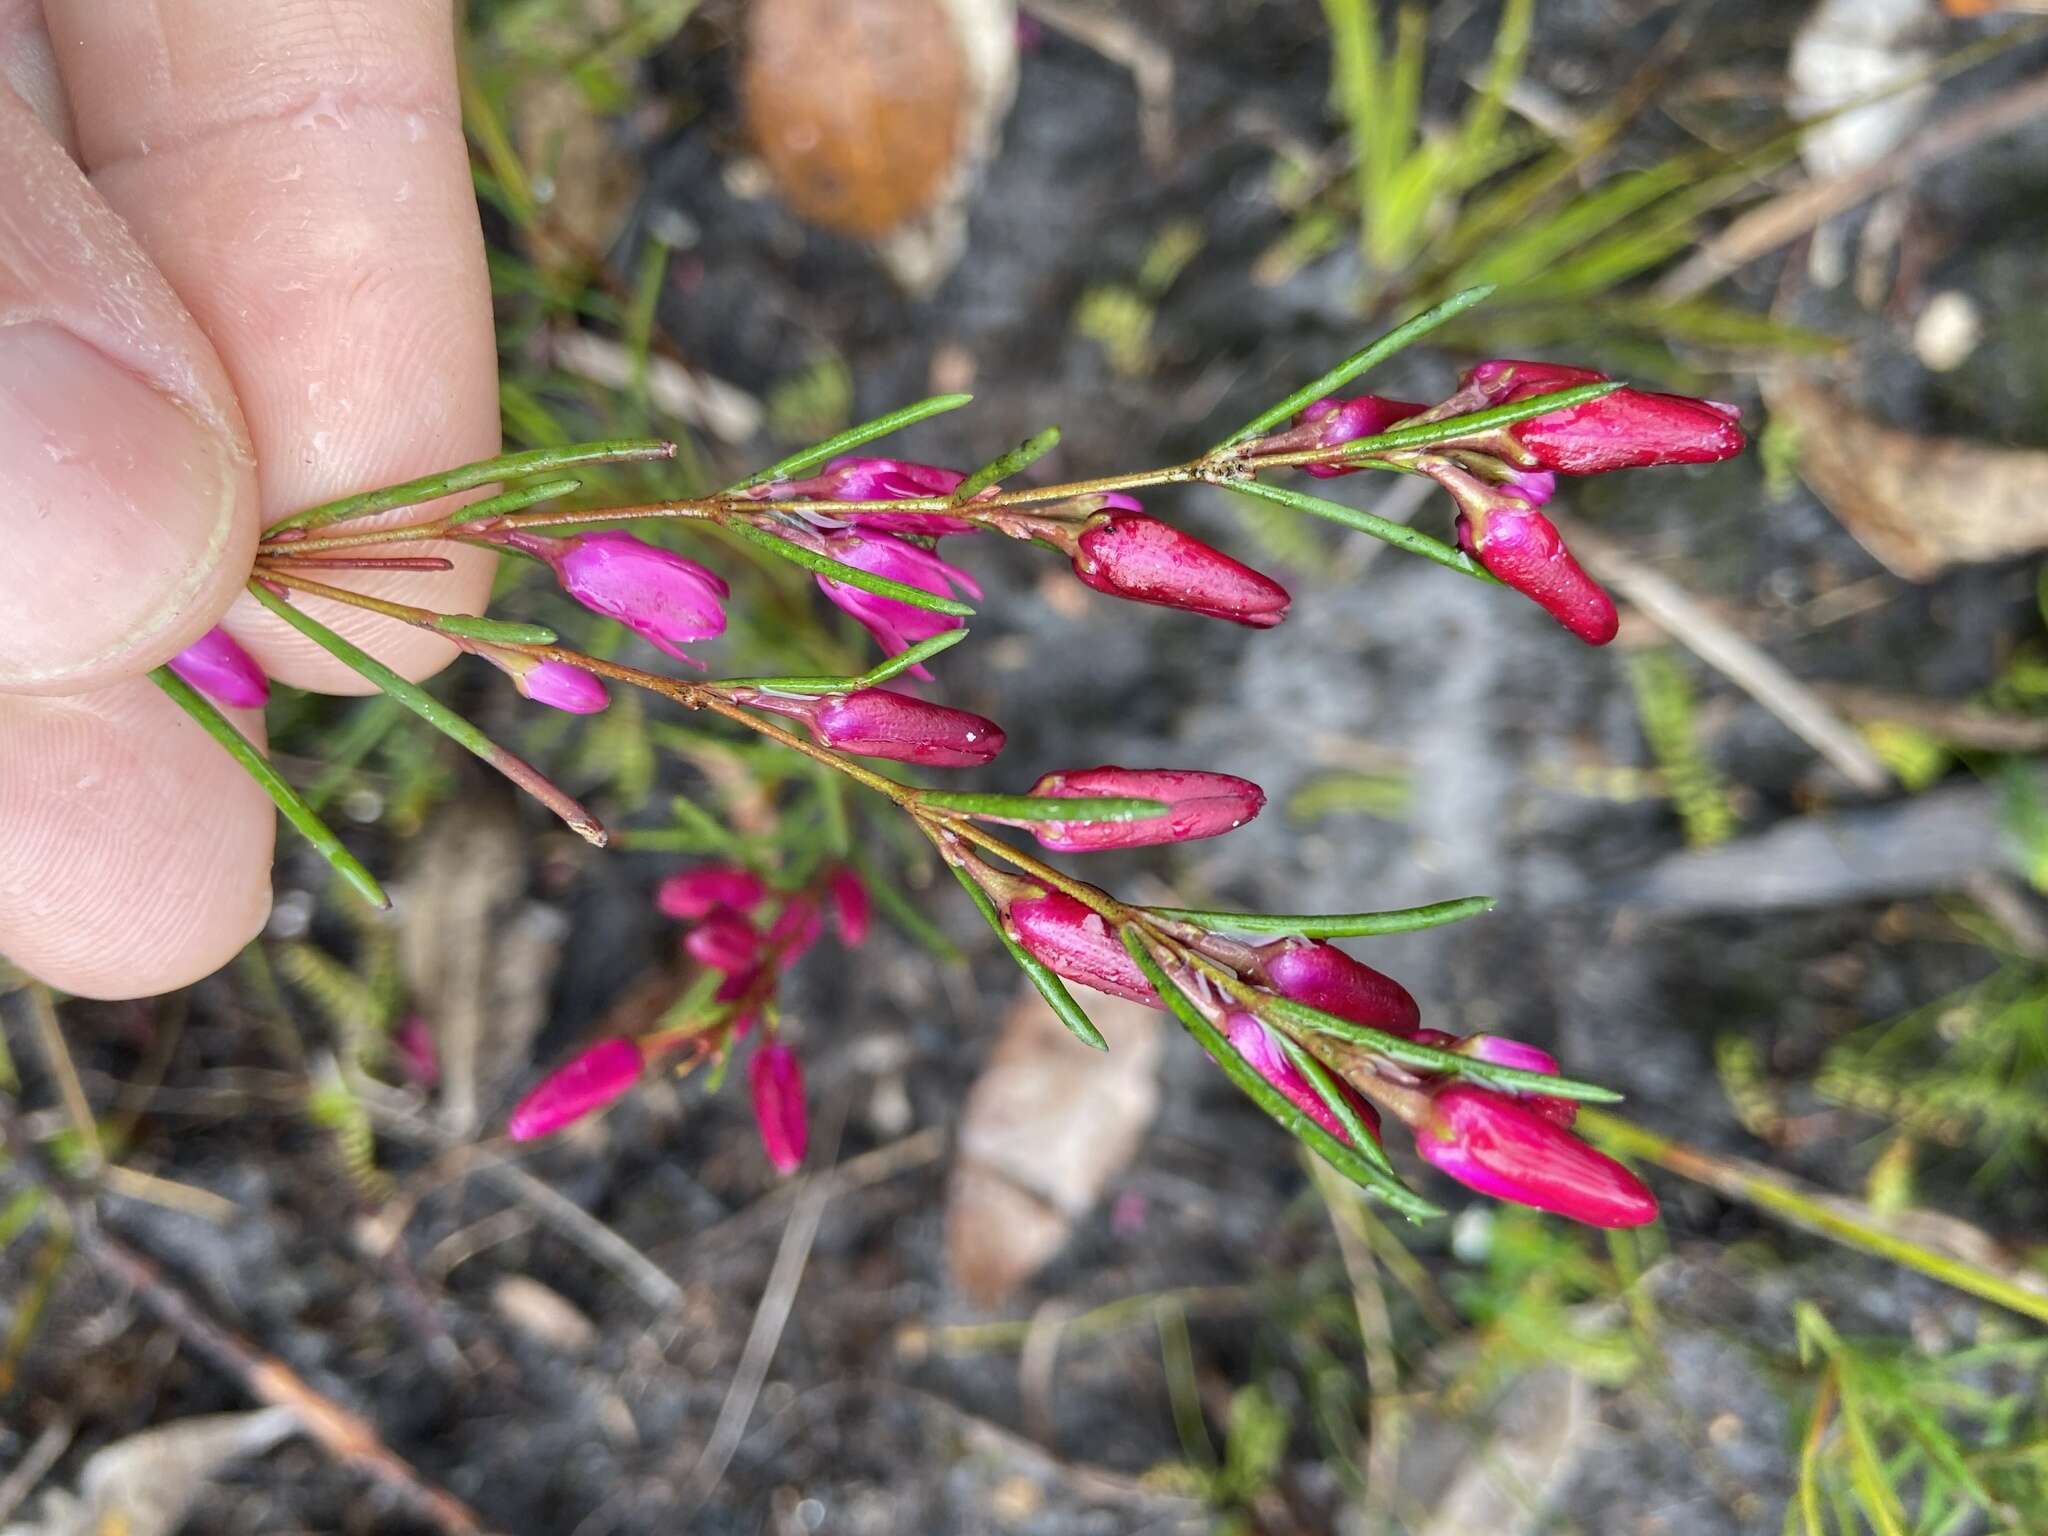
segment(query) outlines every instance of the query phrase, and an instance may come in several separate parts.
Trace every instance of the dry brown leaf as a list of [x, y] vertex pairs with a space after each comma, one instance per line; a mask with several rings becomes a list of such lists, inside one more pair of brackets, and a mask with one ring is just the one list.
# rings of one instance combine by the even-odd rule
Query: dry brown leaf
[[45, 1495], [33, 1522], [0, 1527], [0, 1536], [167, 1536], [183, 1525], [187, 1512], [212, 1477], [229, 1462], [264, 1451], [298, 1431], [298, 1419], [290, 1409], [275, 1407], [249, 1412], [190, 1417], [126, 1437], [94, 1453], [81, 1471], [76, 1495], [55, 1488]]
[[996, 1306], [1051, 1257], [1136, 1150], [1158, 1105], [1157, 1071], [1163, 1044], [1160, 1016], [1136, 1004], [1091, 995], [1088, 1008], [1112, 1047], [1105, 1055], [1077, 1043], [1033, 990], [1027, 989], [1006, 1016], [1001, 1036], [965, 1102], [946, 1210], [946, 1250], [950, 1278], [980, 1307]]
[[1770, 412], [1794, 429], [1801, 478], [1872, 555], [1903, 579], [1929, 581], [1953, 565], [1993, 561], [2048, 548], [2048, 450], [2003, 447], [1965, 438], [1923, 436], [1884, 425], [1855, 408], [1835, 392], [1802, 377], [1765, 380], [1765, 397]]

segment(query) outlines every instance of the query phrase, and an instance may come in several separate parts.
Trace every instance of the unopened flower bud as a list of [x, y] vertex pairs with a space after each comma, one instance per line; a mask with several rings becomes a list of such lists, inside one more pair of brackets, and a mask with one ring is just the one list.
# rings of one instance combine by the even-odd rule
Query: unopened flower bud
[[1392, 1034], [1412, 1035], [1419, 1029], [1421, 1014], [1415, 998], [1398, 982], [1326, 942], [1287, 938], [1258, 948], [1254, 979], [1289, 999], [1343, 1019]]
[[[1547, 1051], [1523, 1041], [1479, 1033], [1457, 1041], [1448, 1048], [1471, 1058], [1501, 1066], [1552, 1076], [1560, 1075], [1557, 1059]], [[1551, 1095], [1517, 1092], [1511, 1095], [1531, 1109], [1561, 1126], [1568, 1127], [1575, 1122], [1578, 1110], [1577, 1101]]]
[[[1714, 401], [1624, 388], [1594, 401], [1535, 417], [1505, 429], [1540, 469], [1576, 476], [1646, 466], [1714, 462], [1734, 456], [1745, 446], [1738, 407]], [[1469, 370], [1461, 382], [1478, 393], [1487, 406], [1511, 403], [1606, 379], [1607, 375], [1583, 368], [1513, 360], [1491, 360]]]
[[749, 1059], [748, 1072], [754, 1113], [766, 1157], [779, 1174], [791, 1174], [802, 1164], [808, 1144], [808, 1124], [801, 1067], [794, 1053], [778, 1040], [764, 1040]]
[[720, 910], [712, 913], [689, 931], [684, 940], [684, 948], [691, 958], [708, 968], [731, 974], [751, 970], [757, 962], [761, 947], [761, 936], [749, 921], [729, 910]]
[[1286, 618], [1290, 596], [1277, 582], [1165, 522], [1138, 512], [1117, 510], [1105, 514], [1077, 538], [1072, 556], [1073, 571], [1085, 585], [1110, 595], [1144, 603], [1175, 608], [1260, 629], [1273, 627]]
[[1165, 814], [1124, 822], [1048, 822], [1028, 824], [1042, 846], [1059, 851], [1086, 851], [1126, 848], [1201, 839], [1224, 834], [1256, 817], [1266, 801], [1262, 788], [1247, 780], [1222, 773], [1188, 770], [1138, 770], [1105, 766], [1044, 775], [1029, 792], [1034, 797], [1125, 797], [1158, 800], [1170, 807]]
[[1157, 1008], [1164, 1006], [1139, 966], [1100, 914], [1062, 892], [1046, 892], [1011, 900], [1004, 911], [1010, 933], [1024, 949], [1061, 977], [1099, 991]]
[[599, 678], [587, 670], [559, 660], [536, 658], [528, 654], [485, 643], [473, 643], [470, 648], [508, 675], [521, 696], [573, 714], [590, 714], [604, 711], [610, 702], [607, 690]]
[[827, 882], [827, 892], [831, 902], [835, 926], [841, 943], [848, 948], [857, 947], [863, 943], [869, 932], [871, 912], [870, 896], [864, 881], [853, 870], [843, 867], [833, 871]]
[[407, 1079], [422, 1089], [431, 1089], [438, 1085], [441, 1077], [439, 1054], [433, 1031], [424, 1018], [416, 1013], [405, 1018], [393, 1035], [394, 1052]]
[[626, 625], [666, 653], [691, 665], [701, 665], [678, 648], [678, 643], [712, 638], [724, 632], [727, 584], [709, 569], [680, 555], [620, 532], [589, 533], [564, 540], [515, 532], [502, 536], [501, 542], [541, 558], [553, 568], [564, 590], [584, 606]]
[[217, 626], [167, 662], [171, 672], [218, 703], [235, 708], [263, 708], [268, 702], [268, 679], [254, 660], [225, 630]]
[[[815, 477], [755, 487], [746, 494], [755, 499], [852, 502], [950, 497], [966, 477], [963, 473], [943, 467], [896, 459], [843, 456], [830, 460]], [[892, 512], [875, 509], [832, 514], [845, 525], [876, 531], [938, 536], [975, 532], [978, 525], [964, 518], [936, 512]]]
[[823, 921], [817, 902], [809, 896], [800, 895], [791, 899], [771, 926], [768, 936], [768, 946], [776, 952], [778, 963], [785, 967], [791, 965], [819, 940], [823, 931]]
[[507, 1134], [514, 1141], [527, 1141], [548, 1135], [620, 1098], [637, 1083], [645, 1061], [640, 1047], [633, 1039], [611, 1038], [594, 1045], [546, 1077], [518, 1103], [508, 1119]]
[[[1309, 404], [1294, 417], [1291, 427], [1249, 445], [1245, 451], [1252, 454], [1300, 452], [1318, 448], [1336, 448], [1363, 437], [1378, 435], [1424, 410], [1425, 406], [1368, 394], [1349, 398], [1326, 397]], [[1313, 477], [1326, 478], [1355, 473], [1365, 466], [1340, 460], [1299, 466]]]
[[751, 912], [767, 898], [767, 888], [758, 876], [743, 868], [727, 865], [710, 865], [687, 870], [665, 879], [657, 889], [656, 905], [663, 914], [686, 921], [701, 919], [720, 907], [741, 913]]
[[1534, 1207], [1595, 1226], [1613, 1228], [1640, 1226], [1654, 1219], [1659, 1209], [1654, 1195], [1634, 1175], [1522, 1101], [1477, 1087], [1449, 1086], [1432, 1095], [1423, 1122], [1413, 1127], [1418, 1150], [1423, 1158], [1459, 1182], [1485, 1195]]
[[[982, 589], [967, 572], [921, 547], [887, 534], [845, 532], [826, 537], [823, 551], [832, 558], [866, 572], [919, 588], [940, 597], [953, 596], [956, 588], [978, 599]], [[895, 655], [928, 638], [963, 625], [961, 618], [924, 609], [819, 575], [816, 582], [827, 598], [866, 627], [887, 654]], [[912, 676], [929, 680], [931, 673], [920, 664], [909, 669]]]
[[1584, 570], [1566, 546], [1553, 523], [1544, 514], [1505, 498], [1485, 513], [1460, 513], [1456, 524], [1460, 546], [1505, 585], [1532, 599], [1573, 635], [1592, 645], [1605, 645], [1617, 635], [1620, 621], [1613, 600]]
[[839, 694], [800, 696], [751, 690], [734, 692], [735, 701], [805, 722], [818, 743], [851, 754], [937, 767], [981, 766], [994, 759], [1006, 742], [1005, 732], [984, 717], [881, 687]]
[[[1285, 1098], [1336, 1139], [1348, 1145], [1352, 1141], [1341, 1120], [1324, 1101], [1311, 1082], [1289, 1060], [1267, 1026], [1251, 1013], [1239, 1011], [1228, 1014], [1222, 1030], [1233, 1049]], [[1377, 1140], [1380, 1122], [1377, 1109], [1340, 1077], [1335, 1079], [1337, 1088]]]

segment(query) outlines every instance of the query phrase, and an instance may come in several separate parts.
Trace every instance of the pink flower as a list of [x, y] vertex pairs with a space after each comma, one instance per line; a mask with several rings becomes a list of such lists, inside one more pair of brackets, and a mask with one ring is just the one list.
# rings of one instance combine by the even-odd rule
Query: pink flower
[[[1349, 1145], [1351, 1140], [1342, 1123], [1303, 1074], [1290, 1062], [1265, 1024], [1249, 1012], [1236, 1011], [1226, 1017], [1223, 1032], [1234, 1050], [1286, 1099], [1339, 1141]], [[1381, 1124], [1377, 1109], [1340, 1078], [1333, 1078], [1338, 1088], [1376, 1139]]]
[[1612, 599], [1579, 565], [1546, 515], [1505, 498], [1488, 512], [1459, 514], [1456, 527], [1460, 546], [1503, 583], [1533, 600], [1573, 635], [1592, 645], [1606, 645], [1618, 632], [1618, 614]]
[[1061, 977], [1099, 991], [1158, 1008], [1164, 1006], [1143, 973], [1101, 916], [1074, 898], [1056, 891], [1010, 900], [1005, 914], [1011, 935], [1028, 952]]
[[729, 910], [712, 912], [686, 935], [683, 947], [690, 957], [708, 968], [730, 974], [752, 970], [761, 950], [761, 936], [749, 921]]
[[[1559, 1074], [1559, 1064], [1554, 1056], [1536, 1046], [1506, 1037], [1480, 1034], [1464, 1038], [1449, 1047], [1460, 1054], [1497, 1065], [1554, 1076]], [[1570, 1127], [1576, 1120], [1578, 1109], [1577, 1101], [1550, 1095], [1517, 1092], [1510, 1096], [1559, 1126]]]
[[[807, 479], [757, 487], [748, 493], [751, 498], [776, 500], [877, 501], [950, 497], [966, 477], [960, 471], [909, 461], [843, 455], [828, 462], [820, 473]], [[933, 536], [975, 532], [978, 524], [958, 517], [934, 512], [861, 511], [832, 514], [855, 528]]]
[[869, 688], [843, 694], [798, 696], [735, 690], [735, 701], [803, 721], [820, 744], [857, 755], [942, 767], [980, 766], [992, 760], [1002, 749], [1007, 738], [1001, 728], [984, 717], [883, 688]]
[[1072, 557], [1073, 569], [1083, 584], [1106, 594], [1144, 603], [1172, 607], [1261, 629], [1275, 626], [1286, 616], [1291, 598], [1285, 589], [1271, 579], [1167, 523], [1134, 511], [1112, 511], [1099, 518], [1080, 536]]
[[511, 678], [516, 689], [527, 698], [576, 715], [602, 712], [609, 704], [608, 692], [600, 679], [585, 669], [553, 659], [542, 659], [487, 644], [475, 644], [472, 648]]
[[702, 665], [679, 649], [677, 643], [712, 638], [724, 632], [726, 620], [723, 603], [730, 590], [722, 579], [698, 563], [627, 534], [615, 532], [583, 534], [565, 540], [512, 532], [500, 536], [502, 543], [538, 556], [552, 567], [565, 591], [583, 605], [628, 626], [666, 653], [693, 666]]
[[1424, 1123], [1415, 1127], [1417, 1149], [1423, 1158], [1459, 1182], [1483, 1194], [1548, 1211], [1595, 1226], [1613, 1228], [1640, 1226], [1654, 1219], [1659, 1209], [1654, 1195], [1625, 1168], [1520, 1101], [1475, 1087], [1451, 1086], [1434, 1094]]
[[[1596, 401], [1539, 416], [1505, 429], [1534, 459], [1537, 468], [1576, 476], [1646, 466], [1714, 462], [1738, 454], [1745, 445], [1738, 407], [1708, 400], [1624, 388]], [[1604, 379], [1608, 376], [1589, 369], [1514, 360], [1491, 360], [1468, 370], [1461, 382], [1481, 394], [1488, 406], [1510, 403]]]
[[870, 899], [868, 889], [857, 873], [843, 867], [833, 871], [827, 881], [827, 891], [832, 905], [835, 924], [842, 944], [850, 949], [864, 943], [870, 927]]
[[808, 1143], [808, 1126], [801, 1066], [793, 1052], [779, 1041], [766, 1040], [754, 1051], [747, 1064], [754, 1112], [764, 1151], [776, 1171], [787, 1176], [802, 1164]]
[[701, 919], [720, 907], [743, 913], [751, 912], [767, 898], [767, 889], [758, 876], [738, 866], [709, 865], [685, 871], [666, 878], [657, 889], [656, 906], [666, 915], [687, 921]]
[[[824, 551], [830, 557], [867, 572], [942, 596], [952, 596], [956, 588], [978, 599], [982, 589], [967, 572], [919, 546], [885, 534], [840, 533], [826, 537]], [[962, 627], [965, 620], [867, 592], [820, 575], [816, 580], [827, 597], [870, 631], [887, 655], [893, 655], [946, 630]], [[931, 673], [921, 665], [910, 668], [911, 676], [929, 680]]]
[[1028, 792], [1035, 797], [1128, 797], [1158, 800], [1171, 807], [1166, 814], [1122, 822], [1049, 822], [1028, 824], [1042, 846], [1059, 851], [1087, 851], [1135, 847], [1208, 838], [1233, 830], [1257, 816], [1265, 803], [1264, 791], [1250, 781], [1226, 774], [1186, 770], [1137, 770], [1105, 766], [1045, 775]]
[[1414, 998], [1401, 984], [1325, 942], [1287, 938], [1258, 948], [1255, 979], [1287, 998], [1344, 1019], [1393, 1034], [1412, 1035], [1420, 1026], [1420, 1009]]
[[787, 903], [769, 931], [768, 946], [777, 952], [778, 964], [784, 967], [791, 965], [819, 940], [823, 931], [823, 921], [817, 902], [809, 896], [798, 895]]
[[172, 673], [222, 705], [239, 708], [263, 708], [268, 702], [268, 680], [254, 660], [224, 629], [216, 626], [167, 663]]
[[507, 1131], [511, 1140], [523, 1142], [548, 1135], [620, 1098], [637, 1083], [645, 1061], [639, 1044], [627, 1038], [611, 1038], [594, 1045], [546, 1077], [519, 1102], [509, 1117]]
[[[1245, 451], [1254, 454], [1271, 454], [1340, 447], [1359, 438], [1378, 435], [1425, 409], [1422, 405], [1367, 394], [1346, 399], [1328, 397], [1311, 403], [1296, 415], [1290, 428], [1250, 444]], [[1361, 465], [1337, 461], [1300, 466], [1313, 477], [1326, 478], [1359, 472]]]

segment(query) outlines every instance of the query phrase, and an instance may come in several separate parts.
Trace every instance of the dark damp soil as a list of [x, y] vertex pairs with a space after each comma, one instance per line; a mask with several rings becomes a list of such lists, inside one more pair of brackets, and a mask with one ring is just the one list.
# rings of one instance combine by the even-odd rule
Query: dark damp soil
[[[1025, 1381], [1016, 1351], [933, 1348], [930, 1329], [983, 1319], [945, 1279], [945, 1143], [827, 1201], [754, 1410], [711, 1491], [691, 1491], [796, 1208], [761, 1167], [739, 1096], [688, 1105], [651, 1095], [527, 1166], [653, 1258], [680, 1292], [663, 1312], [480, 1178], [421, 1181], [431, 1153], [392, 1141], [382, 1155], [419, 1202], [397, 1248], [382, 1257], [326, 1140], [283, 1111], [147, 1113], [137, 1124], [144, 1164], [244, 1207], [230, 1228], [112, 1197], [104, 1217], [216, 1316], [373, 1421], [389, 1445], [508, 1532], [1104, 1533], [1211, 1529], [1219, 1518], [1149, 1471], [1183, 1457], [1151, 1322], [1065, 1347], [1048, 1388]], [[1289, 623], [1263, 635], [1054, 591], [1041, 552], [985, 546], [968, 557], [989, 596], [948, 683], [1009, 728], [1011, 777], [1076, 763], [1201, 765], [1257, 778], [1274, 808], [1227, 841], [1104, 860], [1105, 883], [1275, 911], [1389, 907], [1487, 891], [1501, 908], [1468, 926], [1357, 945], [1452, 1027], [1519, 1034], [1623, 1092], [1641, 1122], [1853, 1193], [1884, 1139], [1797, 1085], [1783, 1109], [1804, 1132], [1772, 1147], [1742, 1128], [1715, 1075], [1717, 1041], [1743, 1039], [1795, 1086], [1844, 1030], [1934, 1001], [1996, 964], [1939, 920], [1936, 891], [1795, 910], [1631, 911], [1629, 884], [1685, 847], [1669, 800], [1604, 792], [1601, 770], [1651, 766], [1621, 656], [1584, 649], [1511, 596], [1317, 527], [1304, 560], [1267, 556], [1221, 492], [1179, 492], [1171, 513], [1283, 577], [1296, 597]], [[1329, 141], [1318, 6], [1159, 0], [1131, 20], [1174, 59], [1178, 153], [1163, 171], [1140, 159], [1130, 73], [1050, 28], [1029, 47], [1001, 148], [972, 200], [966, 257], [929, 298], [905, 298], [861, 247], [804, 228], [772, 200], [735, 195], [729, 51], [661, 58], [655, 83], [705, 104], [686, 129], [654, 147], [624, 253], [657, 218], [688, 215], [691, 283], [663, 311], [685, 354], [756, 394], [826, 353], [844, 359], [860, 417], [933, 390], [935, 358], [971, 358], [976, 406], [907, 433], [904, 456], [975, 463], [1051, 421], [1066, 435], [1044, 472], [1071, 477], [1183, 457], [1356, 342], [1358, 268], [1342, 252], [1266, 288], [1245, 269], [1282, 230], [1254, 132]], [[1594, 1429], [1527, 1530], [1729, 1535], [1778, 1531], [1796, 1452], [1791, 1303], [1811, 1299], [1843, 1330], [1970, 1341], [1986, 1315], [1953, 1293], [1663, 1178], [1670, 1253], [1652, 1283], [1662, 1327], [1633, 1383], [1593, 1394]], [[1333, 1235], [1292, 1148], [1178, 1036], [1166, 1046], [1160, 1113], [1134, 1160], [1004, 1318], [1178, 1287], [1230, 1287], [1239, 1300], [1188, 1324], [1212, 1434], [1231, 1389], [1257, 1379], [1292, 1409], [1293, 1434], [1243, 1531], [1368, 1531], [1315, 1423], [1302, 1383], [1358, 1362], [1308, 1357], [1309, 1318], [1351, 1305]], [[1889, 578], [1802, 486], [1771, 484], [1757, 457], [1571, 487], [1565, 505], [1745, 625], [1800, 677], [1959, 696], [1986, 685], [2040, 622], [2025, 562], [1968, 568], [1921, 586]], [[1851, 337], [1857, 397], [1900, 426], [2038, 443], [2048, 401], [2039, 301], [2047, 281], [2048, 127], [2034, 125], [1912, 184], [1907, 224], [1934, 253], [1922, 282], [1971, 293], [1993, 317], [1993, 336], [1966, 369], [1934, 377], [1917, 363], [1897, 317], [1836, 295], [1799, 299], [1797, 318]], [[933, 890], [926, 910], [973, 955], [972, 984], [951, 982], [891, 927], [851, 959], [822, 948], [794, 978], [820, 1130], [846, 1161], [951, 1125], [1017, 981], [963, 904]], [[81, 1425], [59, 1477], [122, 1433], [247, 1401], [124, 1296], [73, 1263], [2, 1406], [1, 1467], [57, 1416]], [[577, 1039], [669, 940], [645, 912], [661, 860], [621, 855], [534, 884], [570, 927], [541, 1053]], [[226, 1475], [199, 1498], [190, 1530], [410, 1532], [413, 1518], [301, 1441]], [[1693, 666], [1704, 752], [1737, 790], [1743, 836], [1855, 795], [1743, 692]], [[1643, 0], [1546, 3], [1529, 79], [1582, 111], [1625, 79], [1676, 8]], [[224, 975], [184, 1001], [166, 1099], [277, 1071], [242, 976]], [[1121, 376], [1073, 318], [1091, 285], [1129, 283], [1162, 227], [1194, 220], [1201, 248], [1152, 310], [1149, 371]], [[1729, 120], [1766, 111], [1798, 6], [1707, 3], [1682, 73], [1741, 82]], [[2011, 1240], [2042, 1229], [2037, 1183], [1976, 1181], [1967, 1156], [1938, 1153], [1922, 1164], [1922, 1200]], [[91, 1086], [135, 1075], [164, 1014], [79, 1007]], [[1301, 792], [1359, 765], [1407, 779], [1403, 812], [1287, 814]], [[508, 1275], [539, 1280], [594, 1325], [580, 1351], [514, 1325], [493, 1294]], [[1478, 66], [1497, 7], [1472, 3], [1432, 69], [1431, 101]], [[1390, 367], [1385, 389], [1431, 399], [1465, 358], [1418, 348]], [[1651, 110], [1622, 151], [1645, 164], [1684, 136]], [[1732, 290], [1762, 308], [1788, 282], [1778, 260], [1745, 270]], [[0, 1253], [7, 1297], [28, 1296], [35, 1243]], [[1410, 1238], [1438, 1274], [1464, 1267], [1447, 1229]], [[1844, 618], [1816, 622], [1816, 599], [1864, 583], [1874, 598]], [[2038, 50], [1970, 80], [1978, 92], [2042, 65]], [[1714, 379], [1757, 418], [1752, 377]], [[485, 1085], [495, 1114], [520, 1084], [517, 1072]], [[452, 1268], [446, 1246], [498, 1237]]]

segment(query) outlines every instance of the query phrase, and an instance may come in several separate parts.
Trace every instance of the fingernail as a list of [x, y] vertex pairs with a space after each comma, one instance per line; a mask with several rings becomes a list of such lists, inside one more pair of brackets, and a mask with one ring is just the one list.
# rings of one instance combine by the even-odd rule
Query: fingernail
[[7, 562], [9, 600], [0, 606], [0, 687], [56, 689], [69, 682], [89, 685], [161, 662], [197, 637], [219, 616], [199, 609], [218, 595], [220, 569], [251, 520], [237, 518], [237, 499], [253, 480], [218, 434], [97, 349], [56, 326], [32, 321], [0, 329], [0, 546]]

